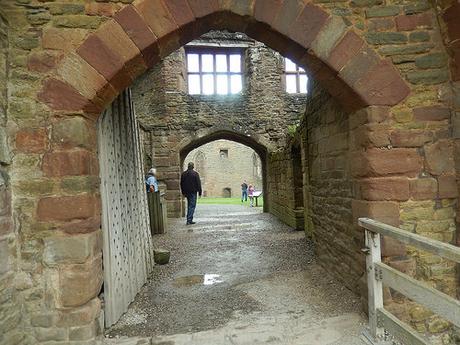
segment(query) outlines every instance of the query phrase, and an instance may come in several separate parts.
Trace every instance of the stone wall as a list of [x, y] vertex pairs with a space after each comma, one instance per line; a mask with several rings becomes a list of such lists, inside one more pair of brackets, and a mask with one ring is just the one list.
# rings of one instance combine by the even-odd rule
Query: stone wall
[[5, 129], [7, 121], [8, 99], [8, 74], [9, 46], [8, 35], [9, 27], [3, 12], [0, 8], [0, 293], [0, 344], [21, 344], [24, 340], [24, 335], [21, 328], [22, 321], [20, 299], [17, 288], [21, 288], [21, 278], [24, 278], [18, 272], [18, 267], [16, 258], [17, 244], [17, 240], [12, 219], [11, 194], [11, 187], [9, 173], [9, 165], [11, 162], [11, 156], [8, 142], [7, 133]]
[[[195, 170], [199, 172], [202, 183], [203, 197], [229, 197], [223, 190], [229, 188], [231, 193], [230, 197], [241, 197], [241, 184], [245, 179], [248, 185], [251, 184], [258, 190], [262, 190], [262, 164], [260, 158], [254, 150], [244, 145], [226, 140], [216, 140], [191, 151], [185, 159], [183, 169], [184, 171], [187, 167], [188, 162], [194, 162], [195, 166]], [[220, 152], [222, 150], [227, 150], [228, 156]]]
[[245, 68], [243, 92], [239, 95], [213, 96], [201, 95], [189, 95], [187, 90], [185, 56], [184, 48], [177, 50], [142, 76], [132, 87], [137, 116], [144, 130], [151, 133], [143, 148], [147, 155], [146, 162], [157, 167], [161, 176], [168, 186], [168, 213], [171, 217], [180, 215], [180, 197], [178, 182], [180, 171], [179, 160], [184, 156], [183, 148], [192, 144], [194, 140], [221, 130], [232, 132], [251, 137], [270, 151], [283, 147], [288, 127], [297, 124], [303, 111], [306, 96], [287, 94], [284, 89], [283, 73], [283, 63], [281, 55], [243, 34], [233, 34], [225, 32], [212, 32], [191, 43], [231, 45], [245, 45], [244, 64]]

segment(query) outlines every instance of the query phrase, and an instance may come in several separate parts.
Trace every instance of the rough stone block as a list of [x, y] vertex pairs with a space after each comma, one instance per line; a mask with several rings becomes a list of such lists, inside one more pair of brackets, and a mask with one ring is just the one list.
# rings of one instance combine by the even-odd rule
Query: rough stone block
[[437, 198], [438, 188], [436, 179], [432, 178], [422, 178], [418, 179], [411, 180], [410, 184], [410, 188], [411, 196], [414, 200], [431, 200]]
[[96, 331], [97, 327], [95, 322], [92, 323], [88, 325], [76, 327], [71, 327], [69, 330], [69, 340], [73, 341], [94, 339], [96, 335]]
[[103, 282], [102, 265], [102, 260], [101, 256], [97, 256], [86, 263], [81, 265], [70, 265], [59, 268], [59, 297], [60, 302], [63, 307], [69, 307], [82, 306], [97, 296], [100, 291]]
[[435, 143], [425, 145], [425, 149], [426, 169], [431, 175], [451, 174], [454, 172], [455, 166], [453, 156], [453, 146], [451, 142], [443, 140], [445, 141], [439, 141]]
[[106, 104], [116, 97], [117, 93], [108, 83], [106, 79], [101, 75], [79, 55], [71, 53], [65, 57], [57, 69], [57, 74], [67, 83], [73, 87], [82, 95], [86, 98], [97, 104], [102, 108], [105, 108]]
[[1, 240], [0, 243], [0, 275], [5, 273], [9, 271], [10, 270], [10, 266], [9, 255], [10, 254], [9, 250], [8, 241], [6, 240]]
[[58, 227], [57, 230], [65, 232], [70, 234], [83, 233], [87, 233], [91, 232], [96, 231], [101, 228], [101, 222], [100, 215], [96, 215], [96, 216], [81, 220], [74, 220], [63, 224]]
[[390, 137], [391, 143], [393, 147], [421, 147], [425, 144], [433, 140], [433, 133], [429, 131], [423, 130], [397, 130], [392, 132]]
[[422, 159], [415, 149], [398, 148], [390, 149], [376, 149], [368, 149], [367, 152], [357, 152], [353, 154], [351, 164], [351, 171], [354, 176], [379, 176], [391, 174], [401, 174], [414, 175], [422, 170]]
[[82, 110], [91, 114], [99, 114], [102, 109], [98, 108], [89, 100], [84, 97], [74, 88], [65, 82], [52, 78], [46, 80], [41, 91], [38, 93], [38, 99], [46, 104], [50, 107], [55, 110], [78, 111]]
[[28, 153], [40, 153], [44, 152], [47, 147], [48, 138], [45, 129], [21, 129], [16, 134], [16, 149], [21, 152]]
[[61, 52], [41, 51], [37, 52], [33, 52], [28, 56], [27, 61], [27, 66], [28, 70], [38, 72], [45, 73], [50, 71], [55, 68], [58, 62], [61, 58]]
[[284, 0], [257, 0], [254, 7], [254, 15], [255, 19], [266, 24], [271, 25], [273, 22]]
[[67, 29], [59, 28], [47, 27], [43, 28], [42, 41], [41, 39], [43, 49], [49, 49], [66, 51], [70, 51], [75, 49], [84, 39], [87, 34], [87, 30], [81, 29]]
[[169, 12], [173, 17], [176, 24], [180, 27], [185, 25], [191, 22], [195, 19], [194, 15], [187, 1], [188, 0], [171, 0], [169, 1], [165, 1], [165, 4]]
[[400, 44], [406, 43], [408, 40], [407, 36], [405, 34], [396, 32], [369, 32], [365, 34], [366, 38], [366, 39], [369, 44], [377, 45]]
[[58, 327], [72, 327], [88, 325], [99, 317], [101, 309], [101, 301], [97, 298], [92, 299], [84, 305], [80, 307], [74, 308], [65, 309], [59, 312], [59, 319], [57, 323]]
[[329, 57], [328, 62], [336, 71], [340, 71], [352, 58], [360, 52], [365, 42], [353, 31], [348, 31], [339, 42], [332, 51]]
[[66, 176], [89, 175], [97, 175], [98, 171], [98, 164], [94, 154], [86, 150], [79, 150], [57, 151], [51, 152], [44, 154], [42, 169], [45, 175], [51, 177]]
[[37, 327], [34, 329], [35, 333], [36, 339], [42, 342], [49, 341], [62, 341], [67, 339], [67, 329], [59, 328], [45, 328]]
[[39, 200], [37, 210], [37, 219], [43, 221], [66, 221], [74, 219], [83, 219], [92, 217], [99, 211], [97, 207], [98, 203], [95, 197], [91, 195], [80, 195], [76, 196], [54, 197], [46, 197]]
[[171, 33], [179, 28], [164, 3], [160, 0], [153, 0], [151, 1], [145, 1], [134, 3], [134, 5], [139, 14], [143, 17], [145, 21], [157, 38], [161, 38]]
[[107, 46], [97, 35], [92, 34], [77, 48], [77, 53], [84, 59], [106, 79], [110, 82], [115, 89], [120, 91], [130, 85], [132, 81], [127, 72], [123, 70], [124, 64], [122, 57], [115, 52], [112, 48]]
[[457, 183], [456, 179], [454, 175], [446, 175], [442, 176], [438, 176], [439, 193], [439, 198], [454, 198], [458, 197], [458, 189], [459, 187]]
[[294, 22], [286, 22], [287, 18], [283, 18], [283, 23], [288, 24], [288, 30], [285, 29], [280, 32], [284, 33], [288, 33], [289, 37], [304, 47], [308, 48], [328, 21], [329, 14], [319, 7], [313, 4], [307, 3]]
[[383, 200], [399, 200], [401, 201], [408, 200], [410, 196], [409, 187], [409, 180], [406, 178], [375, 178], [371, 179], [360, 180], [361, 197], [366, 200], [372, 200], [376, 201]]
[[68, 236], [58, 236], [46, 238], [44, 240], [44, 250], [43, 259], [45, 264], [50, 265], [70, 263], [74, 264], [86, 262], [87, 259], [100, 253], [102, 249], [102, 234], [100, 230], [89, 234], [83, 234]]
[[108, 48], [115, 54], [119, 56], [123, 66], [123, 71], [127, 73], [129, 77], [133, 80], [144, 72], [147, 68], [141, 55], [140, 51], [121, 26], [114, 20], [110, 20], [102, 25], [100, 29], [95, 33]]
[[94, 124], [83, 117], [75, 116], [60, 119], [53, 124], [52, 131], [52, 143], [60, 148], [67, 149], [78, 147], [93, 149], [96, 147], [96, 130]]
[[333, 48], [346, 31], [347, 27], [343, 18], [339, 17], [331, 17], [326, 23], [313, 42], [311, 48], [315, 55], [323, 59], [323, 60], [327, 60]]
[[219, 4], [217, 0], [188, 0], [189, 5], [191, 8], [196, 18], [201, 18], [216, 12], [219, 10]]
[[395, 18], [396, 26], [398, 31], [412, 31], [416, 29], [423, 28], [432, 28], [432, 13], [424, 13], [422, 14], [408, 15], [402, 15]]
[[420, 107], [413, 109], [414, 119], [418, 121], [437, 121], [448, 120], [451, 116], [449, 108], [441, 106], [428, 106], [424, 107]]
[[85, 12], [87, 15], [94, 16], [99, 16], [112, 17], [120, 8], [120, 4], [114, 3], [107, 3], [94, 2], [90, 3], [86, 3], [85, 6]]
[[157, 38], [141, 16], [137, 11], [134, 6], [128, 5], [116, 14], [114, 18], [140, 50], [148, 67], [152, 66], [159, 61], [159, 49], [157, 43]]
[[442, 68], [440, 69], [434, 69], [424, 70], [412, 71], [407, 73], [407, 78], [411, 83], [416, 85], [420, 84], [431, 85], [439, 84], [445, 82], [449, 80], [449, 73], [448, 69]]
[[394, 105], [405, 99], [410, 93], [410, 89], [401, 77], [399, 73], [391, 62], [387, 60], [383, 60], [375, 65], [371, 65], [361, 79], [354, 84], [355, 89], [365, 102], [370, 105], [379, 105], [381, 106]]
[[438, 68], [442, 68], [446, 66], [447, 66], [448, 60], [448, 56], [444, 53], [432, 53], [426, 55], [420, 56], [415, 59], [415, 63], [416, 67], [423, 69]]
[[398, 257], [406, 255], [406, 245], [392, 238], [387, 236], [383, 236], [381, 246], [382, 244], [381, 252], [382, 250], [382, 256], [385, 257], [393, 257], [397, 256]]
[[361, 217], [365, 217], [374, 219], [384, 223], [398, 227], [399, 225], [399, 205], [397, 202], [383, 201], [374, 201], [352, 200], [352, 208], [353, 218], [356, 220]]
[[377, 6], [370, 8], [365, 11], [366, 15], [367, 18], [382, 17], [390, 17], [398, 15], [400, 13], [400, 9], [399, 6], [383, 6], [385, 7], [380, 6]]

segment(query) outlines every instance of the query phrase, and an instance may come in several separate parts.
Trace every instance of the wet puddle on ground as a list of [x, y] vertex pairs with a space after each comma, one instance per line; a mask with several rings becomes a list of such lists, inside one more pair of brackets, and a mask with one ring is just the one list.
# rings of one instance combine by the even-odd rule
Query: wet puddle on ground
[[188, 287], [196, 285], [213, 285], [218, 283], [222, 283], [223, 281], [220, 275], [214, 274], [202, 274], [200, 275], [193, 275], [181, 277], [176, 278], [173, 283], [173, 286], [178, 287]]

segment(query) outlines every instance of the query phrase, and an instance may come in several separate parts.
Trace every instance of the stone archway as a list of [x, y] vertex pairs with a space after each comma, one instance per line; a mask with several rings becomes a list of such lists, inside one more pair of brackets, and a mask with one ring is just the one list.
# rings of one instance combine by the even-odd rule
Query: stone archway
[[[266, 192], [268, 187], [267, 182], [267, 162], [269, 151], [271, 147], [265, 138], [257, 136], [254, 137], [244, 133], [233, 130], [220, 128], [211, 128], [209, 129], [203, 130], [197, 133], [195, 137], [183, 139], [178, 145], [175, 151], [179, 152], [180, 162], [180, 167], [184, 166], [184, 161], [188, 154], [195, 149], [200, 147], [206, 144], [217, 140], [224, 139], [245, 145], [254, 150], [261, 160], [262, 170], [262, 178], [263, 184], [262, 189]], [[269, 202], [268, 193], [264, 193], [264, 212], [269, 211]]]
[[[86, 38], [79, 48], [67, 54], [57, 67], [49, 70], [38, 96], [42, 106], [48, 105], [49, 118], [41, 131], [21, 134], [25, 136], [35, 134], [34, 140], [39, 141], [49, 129], [53, 134], [53, 145], [40, 151], [43, 155], [36, 165], [39, 175], [52, 184], [68, 183], [68, 176], [98, 177], [94, 162], [95, 146], [79, 137], [82, 132], [91, 140], [95, 135], [94, 120], [112, 100], [140, 74], [175, 49], [210, 29], [228, 29], [242, 31], [295, 60], [304, 67], [348, 110], [368, 108], [353, 115], [353, 127], [360, 139], [355, 172], [362, 199], [356, 206], [358, 214], [399, 221], [398, 201], [407, 199], [407, 195], [420, 190], [419, 198], [435, 198], [432, 186], [437, 186], [436, 178], [421, 182], [415, 175], [422, 170], [421, 155], [438, 155], [452, 149], [446, 140], [430, 146], [431, 151], [419, 152], [412, 146], [399, 146], [382, 150], [378, 134], [365, 127], [388, 118], [388, 108], [403, 101], [411, 91], [391, 62], [380, 57], [353, 28], [349, 27], [341, 17], [332, 15], [321, 6], [292, 0], [202, 1], [198, 0], [156, 1], [143, 0], [125, 7]], [[73, 194], [60, 191], [42, 191], [31, 208], [36, 212], [35, 227], [43, 229], [45, 257], [42, 262], [46, 268], [45, 278], [53, 288], [49, 292], [50, 310], [55, 314], [91, 311], [89, 323], [95, 320], [100, 309], [99, 302], [92, 293], [76, 293], [75, 282], [87, 280], [91, 285], [91, 278], [101, 274], [102, 268], [94, 258], [101, 253], [92, 236], [100, 227], [98, 216], [100, 209], [97, 183], [89, 183]], [[62, 252], [68, 243], [76, 250], [71, 253]], [[65, 133], [66, 124], [71, 124], [75, 132]], [[402, 158], [411, 169], [400, 169]], [[26, 152], [31, 148], [24, 146], [17, 149]], [[436, 171], [432, 169], [434, 176], [442, 175]], [[450, 170], [446, 177], [453, 177]], [[431, 189], [425, 191], [427, 183]], [[70, 328], [72, 324], [62, 326]]]

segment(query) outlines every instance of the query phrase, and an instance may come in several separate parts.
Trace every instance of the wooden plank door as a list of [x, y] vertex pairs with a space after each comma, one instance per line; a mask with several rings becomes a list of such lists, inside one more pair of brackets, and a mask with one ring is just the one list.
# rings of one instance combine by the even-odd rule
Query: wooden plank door
[[150, 232], [148, 210], [143, 171], [139, 133], [129, 89], [127, 89], [104, 111], [98, 122], [98, 140], [101, 188], [103, 244], [104, 286], [104, 312], [105, 326], [108, 327], [115, 323], [127, 309], [144, 283], [145, 284], [153, 266], [153, 246]]

